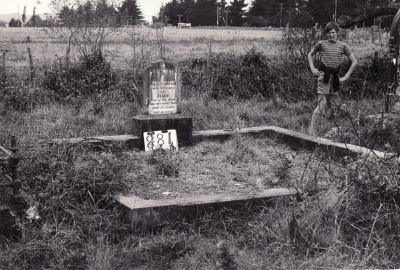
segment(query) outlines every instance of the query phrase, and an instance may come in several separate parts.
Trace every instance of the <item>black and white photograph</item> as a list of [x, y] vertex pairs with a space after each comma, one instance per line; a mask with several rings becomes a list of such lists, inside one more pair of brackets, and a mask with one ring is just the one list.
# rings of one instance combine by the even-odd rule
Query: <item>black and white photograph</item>
[[400, 270], [400, 0], [0, 0], [0, 270], [131, 270], [315, 270]]

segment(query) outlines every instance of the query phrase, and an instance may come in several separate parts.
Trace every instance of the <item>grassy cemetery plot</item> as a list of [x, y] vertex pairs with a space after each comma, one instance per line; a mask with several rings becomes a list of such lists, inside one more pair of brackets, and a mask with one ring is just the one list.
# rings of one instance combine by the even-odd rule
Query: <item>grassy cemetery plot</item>
[[125, 177], [131, 184], [131, 192], [138, 197], [145, 199], [159, 199], [188, 197], [201, 195], [242, 193], [252, 193], [274, 187], [295, 187], [301, 189], [313, 187], [322, 188], [332, 181], [331, 176], [345, 173], [339, 163], [335, 163], [328, 158], [321, 163], [319, 154], [304, 151], [296, 152], [286, 146], [269, 139], [256, 139], [238, 135], [237, 137], [224, 143], [210, 142], [204, 142], [192, 147], [183, 148], [176, 152], [157, 150], [153, 152], [134, 152], [128, 155], [135, 166], [135, 170], [128, 173]]

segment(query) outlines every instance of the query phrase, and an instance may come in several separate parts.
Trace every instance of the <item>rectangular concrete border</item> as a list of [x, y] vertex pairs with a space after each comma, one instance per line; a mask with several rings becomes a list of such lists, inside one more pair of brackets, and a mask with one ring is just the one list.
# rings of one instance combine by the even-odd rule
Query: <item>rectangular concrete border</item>
[[[288, 198], [298, 197], [301, 191], [293, 188], [264, 190], [255, 194], [242, 193], [240, 194], [222, 194], [175, 199], [161, 200], [146, 200], [133, 196], [128, 196], [118, 195], [114, 197], [119, 204], [126, 219], [133, 230], [145, 230], [168, 222], [169, 224], [180, 221], [189, 216], [197, 216], [208, 211], [214, 211], [226, 206], [233, 207], [248, 207], [255, 204], [264, 204], [274, 202], [284, 201]], [[231, 130], [221, 130], [193, 131], [192, 138], [193, 144], [211, 140], [218, 141], [224, 141], [238, 134], [272, 138], [288, 145], [294, 149], [312, 149], [319, 148], [334, 157], [342, 157], [346, 156], [357, 157], [361, 156], [365, 157], [388, 158], [393, 156], [393, 154], [373, 150], [363, 147], [354, 145], [335, 142], [324, 138], [316, 137], [274, 126], [262, 126]], [[118, 142], [126, 144], [128, 149], [140, 149], [139, 141], [139, 137], [131, 135], [122, 135], [118, 136], [104, 136], [85, 138], [57, 139], [52, 140], [51, 144], [66, 144], [89, 143], [95, 145], [102, 145], [113, 142]]]

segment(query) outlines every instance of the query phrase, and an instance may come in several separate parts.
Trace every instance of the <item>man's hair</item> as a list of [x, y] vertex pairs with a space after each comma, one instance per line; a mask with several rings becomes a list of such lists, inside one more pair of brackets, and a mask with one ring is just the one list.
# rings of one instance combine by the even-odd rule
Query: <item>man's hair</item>
[[330, 22], [326, 25], [325, 30], [326, 34], [327, 33], [334, 29], [337, 32], [335, 33], [339, 33], [339, 28], [338, 24], [337, 24], [334, 22]]

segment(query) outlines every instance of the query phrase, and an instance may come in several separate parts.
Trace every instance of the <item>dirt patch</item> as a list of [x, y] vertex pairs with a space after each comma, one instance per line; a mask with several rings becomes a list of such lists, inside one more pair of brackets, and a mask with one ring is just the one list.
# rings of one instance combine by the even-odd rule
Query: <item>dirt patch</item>
[[168, 151], [144, 152], [133, 152], [129, 153], [131, 168], [125, 176], [127, 181], [131, 182], [131, 193], [145, 199], [161, 199], [186, 197], [202, 195], [243, 192], [250, 193], [274, 187], [295, 187], [304, 189], [322, 187], [339, 175], [345, 173], [339, 164], [332, 161], [329, 157], [317, 152], [301, 151], [297, 152], [284, 145], [278, 143], [270, 139], [258, 139], [242, 136], [238, 136], [224, 143], [212, 142], [204, 142], [192, 147], [182, 148], [175, 152]]

